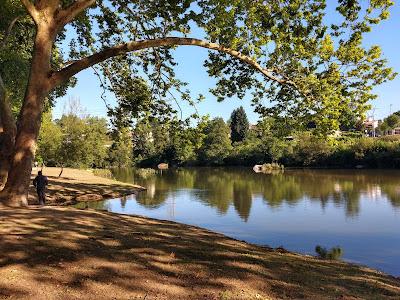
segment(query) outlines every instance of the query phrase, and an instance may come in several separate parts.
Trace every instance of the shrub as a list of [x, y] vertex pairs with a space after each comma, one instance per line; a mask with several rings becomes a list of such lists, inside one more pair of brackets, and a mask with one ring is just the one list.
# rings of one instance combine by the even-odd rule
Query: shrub
[[262, 167], [262, 171], [266, 171], [277, 170], [283, 170], [284, 168], [284, 166], [277, 163], [266, 163], [268, 164], [263, 164]]
[[113, 176], [112, 172], [108, 169], [93, 169], [92, 172], [95, 176], [103, 177], [104, 178], [108, 178], [112, 179], [113, 177]]
[[289, 164], [292, 164], [296, 166], [320, 166], [324, 165], [326, 160], [332, 153], [334, 149], [332, 145], [325, 139], [323, 139], [313, 136], [309, 133], [300, 133], [296, 138], [296, 143], [293, 149], [293, 154], [289, 156]]
[[319, 245], [317, 245], [315, 249], [315, 250], [319, 257], [323, 259], [336, 260], [340, 259], [343, 254], [343, 250], [339, 246], [331, 248], [330, 250], [325, 249], [327, 248], [322, 247]]

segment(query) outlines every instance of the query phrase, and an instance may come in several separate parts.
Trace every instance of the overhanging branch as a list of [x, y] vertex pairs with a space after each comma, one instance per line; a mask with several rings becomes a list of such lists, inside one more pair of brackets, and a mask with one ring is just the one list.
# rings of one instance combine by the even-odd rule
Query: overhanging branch
[[263, 68], [262, 66], [248, 56], [244, 55], [237, 51], [215, 43], [211, 43], [203, 40], [191, 38], [169, 37], [166, 38], [152, 39], [140, 41], [135, 41], [126, 43], [109, 48], [103, 50], [90, 56], [81, 59], [73, 62], [69, 65], [61, 70], [53, 74], [54, 87], [66, 81], [71, 77], [81, 71], [105, 60], [109, 58], [125, 54], [129, 52], [158, 47], [170, 47], [182, 45], [191, 46], [195, 46], [226, 53], [246, 63], [262, 74], [270, 80], [277, 82], [281, 84], [294, 85], [294, 83], [286, 79], [278, 77], [273, 74], [273, 70]]

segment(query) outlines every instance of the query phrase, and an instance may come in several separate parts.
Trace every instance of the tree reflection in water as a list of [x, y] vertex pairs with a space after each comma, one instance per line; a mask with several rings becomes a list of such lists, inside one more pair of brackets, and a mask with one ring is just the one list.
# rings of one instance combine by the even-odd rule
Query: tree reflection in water
[[229, 207], [233, 206], [242, 220], [247, 221], [250, 216], [253, 198], [261, 198], [270, 208], [278, 208], [285, 204], [294, 206], [306, 198], [314, 202], [320, 202], [322, 209], [330, 202], [339, 207], [343, 207], [347, 217], [357, 217], [360, 211], [360, 200], [364, 195], [371, 199], [380, 199], [386, 197], [395, 208], [400, 207], [400, 172], [387, 170], [287, 170], [283, 173], [273, 175], [257, 174], [247, 168], [184, 168], [168, 170], [143, 179], [132, 169], [119, 169], [113, 171], [116, 179], [127, 182], [132, 182], [146, 187], [148, 191], [140, 193], [136, 201], [147, 208], [158, 208], [179, 191], [186, 190], [197, 200], [208, 206], [216, 208], [221, 215], [227, 213]]

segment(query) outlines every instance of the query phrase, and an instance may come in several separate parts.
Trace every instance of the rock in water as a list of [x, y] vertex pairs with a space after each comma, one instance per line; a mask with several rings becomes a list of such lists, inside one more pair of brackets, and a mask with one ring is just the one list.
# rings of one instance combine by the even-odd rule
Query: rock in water
[[158, 164], [157, 168], [161, 170], [164, 170], [168, 169], [169, 165], [166, 163], [162, 163]]

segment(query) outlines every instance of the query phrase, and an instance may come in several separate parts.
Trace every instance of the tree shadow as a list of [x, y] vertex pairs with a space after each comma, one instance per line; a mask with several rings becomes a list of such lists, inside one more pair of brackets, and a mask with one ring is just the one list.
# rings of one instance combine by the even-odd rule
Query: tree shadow
[[400, 280], [365, 268], [340, 262], [322, 260], [290, 253], [282, 253], [242, 242], [199, 228], [171, 222], [132, 216], [118, 215], [105, 212], [67, 208], [33, 208], [31, 209], [0, 209], [0, 289], [3, 294], [23, 298], [28, 296], [45, 298], [50, 295], [62, 298], [77, 299], [109, 298], [130, 299], [137, 297], [149, 299], [212, 299], [223, 297], [234, 299], [256, 299], [258, 295], [282, 298], [312, 298], [319, 299], [328, 297], [395, 298], [400, 296]]
[[[48, 181], [49, 183], [46, 190], [46, 203], [49, 205], [61, 205], [59, 204], [68, 205], [75, 204], [80, 201], [100, 200], [114, 198], [119, 198], [123, 196], [136, 194], [141, 188], [128, 185], [118, 184], [108, 184], [91, 182], [85, 183], [79, 182], [72, 178], [68, 178], [64, 177], [60, 178], [51, 176], [48, 176]], [[28, 203], [31, 205], [38, 204], [38, 199], [35, 188], [31, 185], [29, 192]]]

